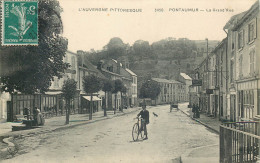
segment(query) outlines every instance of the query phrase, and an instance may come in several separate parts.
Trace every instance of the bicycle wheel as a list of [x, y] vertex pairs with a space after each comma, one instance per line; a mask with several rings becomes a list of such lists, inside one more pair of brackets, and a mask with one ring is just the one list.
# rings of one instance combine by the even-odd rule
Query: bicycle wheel
[[138, 138], [139, 134], [139, 125], [136, 123], [135, 123], [132, 130], [132, 137], [135, 142]]
[[141, 138], [143, 139], [144, 137], [144, 126], [140, 131]]

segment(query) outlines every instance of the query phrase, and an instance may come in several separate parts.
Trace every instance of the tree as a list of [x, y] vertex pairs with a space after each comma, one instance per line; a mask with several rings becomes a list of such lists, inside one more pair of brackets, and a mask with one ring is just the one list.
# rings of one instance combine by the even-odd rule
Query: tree
[[[121, 99], [123, 97], [122, 94], [125, 94], [126, 96], [127, 89], [123, 84], [123, 88], [122, 86], [120, 93], [121, 91]], [[121, 101], [121, 106], [122, 112], [126, 101], [125, 97], [124, 100]]]
[[113, 89], [113, 85], [111, 81], [110, 80], [106, 80], [103, 84], [103, 88], [102, 89], [105, 93], [105, 101], [104, 112], [104, 116], [107, 116], [106, 110], [107, 108], [106, 109], [107, 105], [107, 92], [111, 92]]
[[117, 93], [122, 90], [123, 86], [124, 86], [122, 81], [118, 79], [116, 80], [113, 81], [113, 86], [114, 90], [113, 88], [112, 93], [116, 94], [115, 95], [115, 102], [114, 113], [115, 115], [116, 111], [117, 107], [116, 109], [117, 103]]
[[111, 58], [117, 59], [119, 57], [123, 55], [125, 55], [126, 51], [126, 46], [120, 38], [116, 37], [112, 38], [106, 46], [107, 51], [107, 55]]
[[83, 87], [85, 92], [90, 94], [91, 96], [90, 107], [89, 120], [92, 120], [93, 106], [92, 102], [93, 98], [93, 93], [95, 93], [101, 90], [102, 88], [102, 84], [101, 79], [94, 75], [90, 75], [88, 76], [84, 76], [83, 79]]
[[160, 90], [160, 85], [156, 82], [152, 80], [148, 80], [142, 84], [140, 91], [140, 97], [143, 98], [151, 98], [152, 100], [156, 100], [156, 99], [160, 93], [161, 89]]
[[50, 1], [43, 0], [39, 0], [38, 21], [39, 29], [38, 27], [39, 42], [38, 46], [21, 46], [1, 48], [1, 56], [2, 54], [6, 55], [5, 62], [9, 63], [10, 68], [15, 70], [11, 73], [5, 73], [1, 78], [3, 85], [3, 90], [12, 94], [15, 90], [24, 93], [32, 94], [36, 92], [43, 92], [47, 91], [50, 85], [52, 80], [54, 80], [54, 76], [61, 78], [63, 72], [67, 69], [69, 65], [63, 62], [63, 58], [67, 49], [67, 45], [68, 43], [67, 39], [61, 36], [63, 29], [63, 25], [61, 20], [60, 13], [62, 10], [57, 0]]
[[66, 120], [65, 124], [69, 124], [69, 119], [71, 106], [70, 104], [71, 100], [75, 97], [77, 89], [77, 82], [73, 79], [67, 79], [66, 81], [65, 79], [62, 89], [62, 95], [65, 99], [66, 103]]
[[151, 48], [148, 41], [138, 40], [134, 42], [133, 47], [134, 51], [134, 55], [142, 57], [144, 56], [148, 56], [151, 55], [152, 51], [151, 52]]

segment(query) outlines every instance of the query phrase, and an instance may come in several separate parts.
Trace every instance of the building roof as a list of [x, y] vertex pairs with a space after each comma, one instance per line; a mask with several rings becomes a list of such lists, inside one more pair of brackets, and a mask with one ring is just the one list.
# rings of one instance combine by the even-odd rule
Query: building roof
[[124, 69], [133, 76], [137, 76], [134, 72], [127, 68]]
[[99, 71], [98, 70], [91, 62], [84, 58], [83, 61], [83, 66], [80, 66], [79, 64], [79, 68], [84, 68], [82, 69], [86, 68], [88, 70], [93, 72], [97, 74], [97, 76], [103, 79], [108, 79]]
[[[114, 59], [110, 59], [112, 60], [116, 63], [118, 63], [118, 61]], [[122, 67], [122, 63], [120, 63], [121, 68]]]
[[253, 12], [257, 10], [257, 14], [259, 11], [259, 4], [260, 2], [258, 1], [256, 1], [250, 8], [250, 9], [245, 12], [244, 13], [234, 26], [233, 29], [233, 30], [237, 30], [247, 19]]
[[77, 56], [78, 54], [73, 52], [69, 50], [66, 51], [69, 53]]
[[192, 80], [192, 78], [188, 76], [188, 75], [184, 73], [180, 73], [181, 76], [186, 80]]
[[211, 53], [214, 53], [224, 45], [225, 45], [227, 41], [227, 37], [225, 38], [213, 49]]
[[104, 73], [111, 75], [117, 76], [121, 78], [126, 80], [130, 80], [130, 81], [132, 80], [128, 78], [123, 76], [123, 75], [118, 74], [107, 70], [103, 68], [101, 68], [101, 72]]
[[151, 79], [157, 82], [162, 83], [176, 84], [182, 84], [182, 83], [175, 80], [170, 80], [159, 78], [153, 78]]
[[235, 15], [233, 15], [225, 25], [223, 28], [223, 29], [227, 29], [231, 27], [233, 25], [235, 25], [233, 24], [237, 22], [234, 22], [239, 20], [245, 15], [246, 11], [243, 12]]

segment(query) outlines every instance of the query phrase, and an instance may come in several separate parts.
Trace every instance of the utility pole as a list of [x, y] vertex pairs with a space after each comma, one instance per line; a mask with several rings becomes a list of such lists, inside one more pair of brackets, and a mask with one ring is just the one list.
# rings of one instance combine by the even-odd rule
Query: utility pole
[[[209, 89], [209, 66], [208, 59], [209, 61], [208, 50], [208, 38], [204, 39], [206, 40], [207, 53], [207, 57], [205, 58], [207, 58], [206, 62], [207, 60], [206, 65], [206, 70], [207, 78], [207, 82], [206, 91], [208, 87]], [[210, 113], [210, 95], [207, 95], [206, 93], [207, 101], [207, 112]]]

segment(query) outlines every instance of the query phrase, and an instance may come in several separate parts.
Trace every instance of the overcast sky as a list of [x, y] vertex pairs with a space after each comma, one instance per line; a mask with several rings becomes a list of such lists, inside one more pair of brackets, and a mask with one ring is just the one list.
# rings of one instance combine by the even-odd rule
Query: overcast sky
[[[140, 39], [148, 41], [151, 43], [169, 37], [181, 38], [185, 37], [194, 40], [203, 40], [207, 38], [210, 40], [221, 40], [225, 37], [225, 33], [222, 28], [231, 16], [249, 9], [257, 0], [60, 0], [60, 4], [63, 9], [62, 18], [63, 19], [64, 31], [63, 35], [68, 38], [69, 43], [68, 50], [75, 52], [78, 50], [83, 50], [87, 51], [91, 49], [100, 50], [108, 43], [111, 38], [116, 37], [120, 37], [124, 43], [129, 43], [131, 46], [135, 41]], [[110, 11], [110, 8], [135, 9], [142, 9], [142, 12], [118, 12]], [[108, 8], [108, 12], [100, 11], [79, 11], [83, 8]], [[185, 9], [190, 8], [199, 10], [199, 12], [177, 12], [175, 8], [181, 8]], [[156, 12], [154, 11], [159, 8], [163, 8], [164, 12]], [[223, 13], [221, 9], [225, 9], [228, 8], [229, 12], [225, 11]], [[213, 11], [213, 9], [220, 9], [220, 12]], [[168, 10], [173, 7], [172, 11]]]

